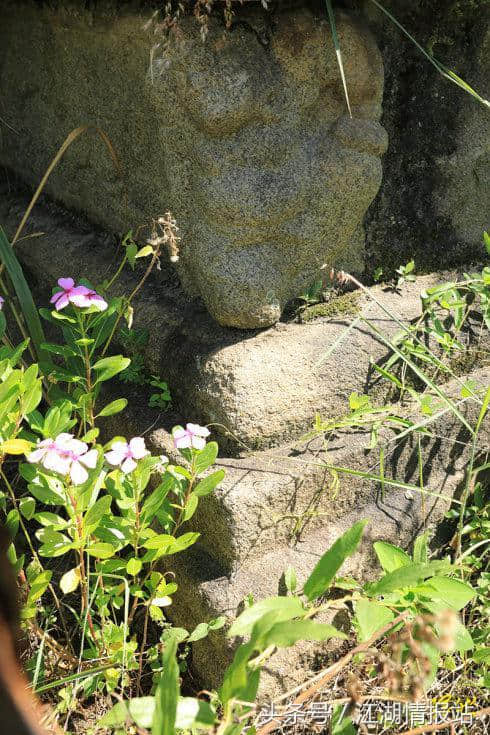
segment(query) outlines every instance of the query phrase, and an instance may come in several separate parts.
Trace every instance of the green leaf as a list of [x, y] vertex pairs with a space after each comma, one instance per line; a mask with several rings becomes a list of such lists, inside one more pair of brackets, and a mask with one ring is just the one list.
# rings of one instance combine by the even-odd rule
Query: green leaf
[[[148, 729], [152, 727], [155, 711], [155, 697], [151, 696], [133, 698], [127, 702], [119, 702], [97, 722], [99, 728], [117, 728], [124, 727], [128, 720], [132, 720], [139, 728]], [[216, 715], [212, 706], [207, 702], [188, 697], [178, 697], [175, 726], [175, 730], [202, 729], [211, 728], [215, 723]]]
[[31, 604], [39, 599], [43, 595], [47, 588], [50, 582], [53, 573], [49, 570], [45, 570], [36, 576], [34, 580], [30, 583], [30, 587], [28, 595], [28, 603]]
[[356, 523], [344, 534], [340, 538], [336, 540], [332, 546], [323, 556], [317, 564], [304, 586], [304, 593], [310, 602], [325, 593], [336, 574], [346, 559], [355, 552], [360, 542], [364, 528], [368, 521], [364, 520]]
[[35, 508], [36, 504], [35, 499], [31, 497], [25, 497], [20, 499], [19, 504], [19, 509], [22, 515], [28, 520], [32, 518], [35, 512]]
[[127, 573], [132, 576], [136, 576], [140, 572], [143, 565], [141, 560], [136, 558], [132, 558], [127, 562], [126, 569]]
[[449, 608], [458, 611], [465, 607], [476, 595], [476, 593], [471, 586], [461, 581], [452, 578], [444, 577], [434, 577], [427, 581], [425, 586], [433, 589], [437, 593], [433, 596], [439, 598], [446, 603]]
[[374, 549], [377, 556], [382, 567], [385, 572], [392, 572], [401, 567], [406, 566], [412, 563], [412, 561], [408, 554], [398, 547], [386, 542], [379, 541], [373, 544]]
[[319, 641], [326, 641], [333, 637], [346, 639], [347, 635], [337, 630], [334, 626], [327, 624], [317, 623], [311, 620], [288, 620], [275, 623], [271, 627], [260, 641], [261, 648], [264, 649], [272, 645], [285, 648], [294, 645], [298, 640]]
[[374, 600], [361, 599], [356, 602], [355, 611], [356, 615], [354, 621], [359, 633], [359, 642], [363, 642], [367, 640], [377, 631], [389, 623], [395, 616], [393, 612], [388, 608]]
[[175, 638], [170, 637], [166, 643], [162, 658], [163, 672], [159, 681], [155, 695], [155, 714], [152, 726], [152, 735], [175, 735], [175, 731], [177, 708], [180, 693], [179, 674], [179, 670], [176, 658], [177, 648], [177, 642]]
[[296, 590], [297, 586], [297, 578], [295, 569], [290, 565], [289, 565], [286, 570], [284, 574], [284, 579], [286, 587], [289, 593], [293, 594]]
[[218, 453], [218, 443], [211, 441], [203, 449], [196, 453], [195, 464], [194, 463], [196, 474], [199, 475], [215, 463]]
[[115, 552], [114, 547], [109, 543], [102, 542], [98, 542], [93, 544], [87, 548], [87, 553], [90, 555], [95, 556], [101, 559], [107, 559], [113, 556]]
[[204, 638], [208, 635], [209, 631], [209, 627], [207, 623], [199, 623], [196, 627], [187, 638], [187, 642], [195, 642]]
[[489, 645], [484, 647], [478, 647], [475, 651], [473, 655], [473, 660], [477, 663], [481, 663], [490, 664], [490, 649]]
[[99, 499], [90, 507], [85, 516], [83, 526], [85, 538], [86, 537], [90, 536], [97, 528], [103, 516], [108, 514], [112, 502], [112, 498], [109, 494]]
[[367, 594], [371, 596], [385, 595], [396, 590], [415, 587], [426, 578], [431, 576], [433, 572], [428, 564], [413, 564], [405, 566], [383, 576], [378, 582], [366, 584], [364, 588]]
[[183, 521], [187, 521], [191, 519], [195, 512], [198, 506], [199, 498], [195, 493], [191, 493], [186, 504], [184, 508], [182, 519]]
[[101, 359], [94, 364], [93, 368], [98, 374], [96, 383], [107, 381], [125, 369], [130, 365], [131, 360], [120, 355], [108, 357]]
[[68, 594], [76, 590], [80, 583], [81, 579], [81, 574], [80, 569], [78, 566], [68, 571], [61, 577], [60, 584], [61, 589], [64, 594]]
[[115, 400], [108, 404], [99, 412], [97, 417], [104, 417], [114, 415], [123, 411], [126, 407], [128, 403], [127, 399], [123, 398]]
[[356, 735], [356, 729], [353, 724], [351, 718], [348, 716], [344, 716], [345, 708], [343, 705], [337, 705], [332, 713], [331, 726], [331, 731], [332, 735]]
[[216, 721], [216, 714], [214, 709], [210, 703], [195, 698], [187, 697], [180, 697], [178, 701], [175, 726], [176, 730], [190, 730], [194, 728], [203, 729], [212, 728]]
[[423, 564], [428, 562], [428, 543], [430, 536], [430, 531], [428, 530], [422, 534], [417, 537], [414, 542], [413, 553], [413, 561], [416, 563], [423, 563]]
[[225, 476], [225, 471], [221, 469], [209, 475], [199, 482], [193, 492], [193, 494], [199, 497], [203, 497], [211, 493], [223, 480]]
[[297, 617], [303, 617], [306, 611], [301, 601], [298, 597], [281, 597], [277, 596], [264, 599], [245, 609], [233, 623], [228, 632], [228, 637], [243, 636], [250, 634], [255, 624], [259, 620], [265, 615], [273, 611], [276, 616], [275, 621], [279, 622]]
[[15, 254], [13, 249], [6, 236], [4, 231], [0, 226], [0, 258], [5, 266], [14, 287], [26, 321], [30, 336], [39, 360], [52, 364], [48, 353], [43, 350], [42, 345], [46, 340], [36, 307], [30, 290], [24, 276], [22, 268]]
[[454, 649], [461, 653], [474, 649], [474, 642], [470, 633], [466, 627], [459, 621], [457, 621], [456, 628], [454, 632]]

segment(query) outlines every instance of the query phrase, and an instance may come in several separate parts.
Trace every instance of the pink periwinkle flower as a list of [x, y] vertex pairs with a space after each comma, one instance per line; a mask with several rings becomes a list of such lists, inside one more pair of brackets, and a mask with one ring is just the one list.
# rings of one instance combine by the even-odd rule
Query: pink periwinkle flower
[[206, 438], [210, 435], [210, 431], [205, 427], [191, 423], [187, 423], [185, 429], [181, 428], [175, 428], [173, 431], [173, 437], [174, 445], [177, 449], [192, 448], [199, 450], [202, 450], [206, 444]]
[[119, 466], [123, 473], [127, 474], [133, 471], [137, 465], [137, 461], [150, 454], [146, 448], [144, 439], [140, 437], [134, 437], [128, 443], [124, 441], [117, 441], [112, 444], [110, 451], [105, 454], [105, 458], [108, 463], [113, 466]]
[[105, 311], [108, 306], [107, 302], [94, 290], [87, 289], [86, 293], [80, 296], [74, 296], [73, 303], [77, 306], [83, 307], [88, 306], [94, 306], [100, 311]]
[[0, 309], [1, 311], [5, 302], [5, 299], [4, 298], [0, 296]]
[[57, 292], [51, 297], [50, 302], [54, 304], [57, 311], [59, 311], [67, 306], [71, 303], [76, 306], [82, 308], [89, 307], [93, 305], [97, 307], [101, 312], [107, 309], [107, 302], [98, 294], [94, 290], [82, 285], [75, 286], [73, 278], [59, 278], [58, 284], [62, 290]]
[[69, 475], [73, 485], [82, 485], [88, 478], [87, 468], [92, 469], [96, 467], [98, 456], [97, 449], [88, 450], [87, 444], [75, 438], [70, 433], [61, 433], [54, 439], [45, 439], [38, 443], [37, 448], [26, 457], [29, 462], [41, 464], [44, 468], [64, 476]]

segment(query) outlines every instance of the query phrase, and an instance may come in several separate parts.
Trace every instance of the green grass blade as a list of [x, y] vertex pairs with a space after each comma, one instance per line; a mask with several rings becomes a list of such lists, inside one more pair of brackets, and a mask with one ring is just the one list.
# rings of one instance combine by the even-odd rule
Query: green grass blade
[[25, 279], [22, 268], [2, 228], [0, 226], [0, 259], [6, 268], [16, 293], [26, 322], [31, 340], [39, 360], [49, 364], [52, 362], [48, 353], [45, 353], [41, 346], [46, 340], [37, 310], [29, 287]]
[[446, 67], [427, 51], [416, 40], [398, 20], [382, 5], [376, 0], [371, 0], [375, 6], [389, 18], [391, 22], [397, 26], [410, 40], [437, 70], [443, 76], [454, 83], [486, 107], [490, 107], [490, 102], [481, 96], [468, 84], [451, 70]]
[[351, 109], [348, 91], [339, 41], [337, 31], [334, 13], [332, 7], [331, 0], [326, 0], [326, 4], [332, 35], [332, 39], [334, 44], [336, 55], [344, 91], [346, 102], [350, 117], [352, 118], [352, 114]]

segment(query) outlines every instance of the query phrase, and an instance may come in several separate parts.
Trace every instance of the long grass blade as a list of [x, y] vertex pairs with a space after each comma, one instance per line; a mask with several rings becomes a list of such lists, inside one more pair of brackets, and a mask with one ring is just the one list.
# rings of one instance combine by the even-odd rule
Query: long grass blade
[[114, 148], [106, 133], [100, 128], [95, 126], [85, 125], [77, 128], [71, 131], [59, 149], [49, 165], [38, 186], [30, 202], [24, 215], [12, 240], [12, 246], [17, 242], [31, 212], [34, 206], [42, 192], [47, 181], [52, 172], [62, 158], [66, 151], [75, 140], [81, 135], [89, 131], [93, 131], [99, 135], [107, 147], [110, 155], [112, 159], [118, 175], [121, 175], [122, 171], [118, 157]]
[[39, 360], [49, 365], [53, 362], [50, 357], [43, 349], [41, 345], [46, 342], [45, 337], [39, 316], [29, 287], [25, 279], [22, 268], [2, 228], [0, 226], [0, 258], [8, 273], [18, 298], [27, 326], [32, 343]]
[[345, 97], [349, 115], [352, 119], [352, 114], [346, 79], [344, 69], [342, 57], [339, 40], [337, 32], [336, 23], [331, 1], [332, 0], [326, 0], [326, 5], [330, 24], [332, 36], [341, 78]]
[[423, 48], [401, 23], [382, 5], [376, 0], [371, 0], [375, 6], [389, 18], [391, 22], [395, 24], [410, 40], [437, 70], [443, 76], [454, 83], [469, 94], [486, 107], [490, 107], [490, 102], [478, 94], [472, 87]]

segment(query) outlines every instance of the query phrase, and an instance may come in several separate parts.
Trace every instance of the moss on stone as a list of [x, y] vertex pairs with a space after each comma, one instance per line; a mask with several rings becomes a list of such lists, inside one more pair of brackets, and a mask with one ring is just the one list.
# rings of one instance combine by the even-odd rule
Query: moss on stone
[[359, 291], [354, 291], [331, 298], [328, 302], [320, 303], [307, 307], [301, 314], [301, 322], [308, 322], [318, 318], [332, 318], [344, 315], [353, 315], [359, 312], [361, 295]]

